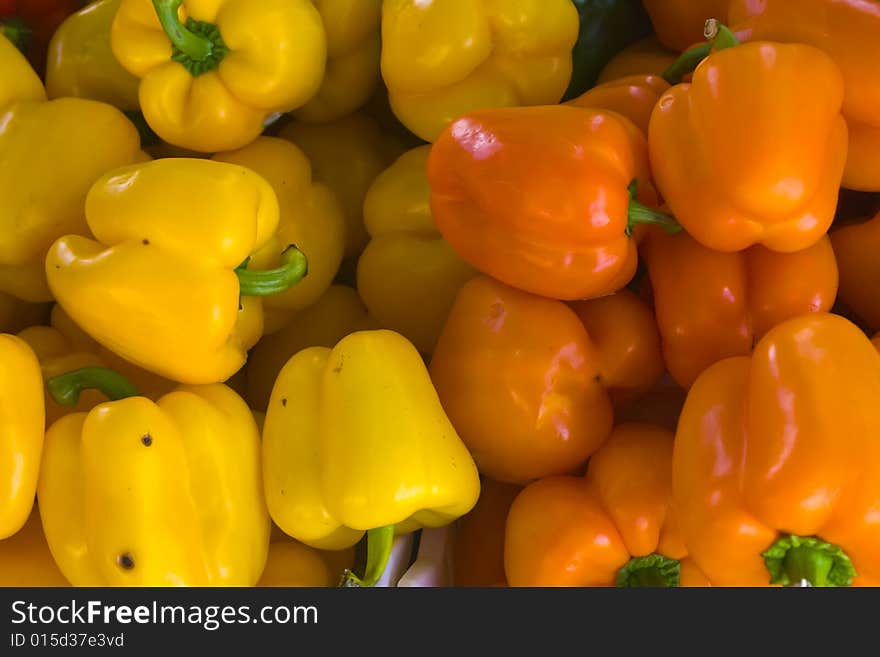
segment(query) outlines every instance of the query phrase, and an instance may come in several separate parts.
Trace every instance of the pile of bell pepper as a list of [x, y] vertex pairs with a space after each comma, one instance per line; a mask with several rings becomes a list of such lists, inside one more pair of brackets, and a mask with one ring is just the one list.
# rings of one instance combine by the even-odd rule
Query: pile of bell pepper
[[446, 526], [455, 535], [452, 586], [880, 586], [880, 69], [880, 4], [845, 0], [568, 0], [0, 0], [0, 586], [374, 586], [382, 580], [395, 537]]

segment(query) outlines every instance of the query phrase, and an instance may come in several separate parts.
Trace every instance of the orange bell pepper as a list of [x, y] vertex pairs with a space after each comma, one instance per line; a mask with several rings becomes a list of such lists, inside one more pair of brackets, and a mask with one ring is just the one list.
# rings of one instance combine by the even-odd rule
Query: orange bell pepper
[[504, 541], [506, 519], [510, 506], [523, 487], [482, 478], [480, 496], [475, 507], [458, 521], [455, 534], [453, 582], [455, 586], [474, 587], [507, 587], [503, 561]]
[[843, 187], [865, 191], [880, 191], [880, 115], [877, 110], [880, 105], [880, 79], [876, 72], [876, 63], [880, 57], [880, 3], [861, 0], [798, 0], [795, 9], [789, 0], [732, 0], [729, 9], [729, 21], [743, 38], [806, 43], [821, 49], [831, 57], [840, 68], [845, 84], [843, 111], [849, 130], [849, 149], [843, 180]]
[[658, 39], [665, 47], [682, 52], [702, 39], [705, 23], [710, 17], [726, 23], [729, 0], [643, 0], [644, 7], [648, 13]]
[[[608, 392], [625, 397], [649, 389], [661, 372], [656, 330], [626, 296], [576, 306], [578, 312], [560, 302], [526, 293], [480, 275], [462, 286], [433, 355], [429, 370], [445, 410], [485, 476], [504, 482], [524, 484], [535, 478], [576, 471], [606, 439], [612, 427], [612, 404]], [[630, 326], [627, 332], [615, 334], [614, 327]]]
[[662, 95], [668, 90], [670, 85], [660, 75], [638, 74], [625, 77], [597, 85], [580, 96], [565, 104], [578, 107], [608, 110], [621, 114], [630, 120], [647, 135], [651, 114]]
[[517, 288], [551, 298], [569, 300], [599, 297], [625, 287], [636, 271], [636, 245], [628, 235], [634, 225], [651, 221], [667, 223], [675, 231], [677, 224], [631, 198], [631, 184], [636, 181], [641, 201], [653, 203], [644, 138], [634, 124], [616, 113], [560, 106], [491, 109], [472, 112], [454, 121], [433, 144], [428, 163], [428, 177], [431, 188], [431, 209], [439, 231], [460, 256], [480, 271]]
[[679, 535], [677, 519], [670, 504], [672, 495], [671, 468], [673, 448], [673, 433], [650, 425], [629, 424], [616, 427], [610, 438], [592, 457], [585, 477], [553, 476], [532, 483], [517, 496], [507, 516], [504, 552], [505, 573], [511, 586], [677, 586], [680, 582], [681, 560], [687, 556], [687, 550]]
[[830, 311], [837, 295], [838, 269], [830, 241], [824, 236], [813, 246], [795, 253], [776, 253], [758, 245], [737, 253], [723, 253], [705, 248], [685, 233], [673, 236], [652, 230], [640, 246], [651, 284], [655, 311], [663, 345], [663, 356], [670, 375], [682, 387], [688, 388], [703, 370], [713, 363], [728, 357], [748, 355], [756, 341], [778, 323], [805, 313]]
[[880, 585], [880, 440], [880, 356], [868, 338], [852, 323], [834, 314], [810, 314], [784, 322], [765, 335], [751, 356], [726, 359], [705, 370], [690, 390], [678, 427], [672, 468], [674, 502], [683, 537], [692, 557], [713, 584], [725, 586], [791, 585], [805, 581], [813, 586]]
[[600, 379], [616, 409], [637, 400], [657, 383], [664, 371], [659, 335], [653, 313], [637, 295], [625, 288], [616, 293], [588, 301], [578, 301], [570, 304], [586, 329], [594, 349], [594, 354]]
[[677, 53], [662, 46], [655, 35], [635, 42], [615, 55], [603, 68], [596, 83], [600, 84], [635, 75], [661, 75], [677, 58]]
[[880, 330], [880, 296], [877, 291], [880, 286], [880, 260], [877, 256], [880, 251], [880, 211], [873, 218], [864, 222], [847, 225], [831, 232], [830, 236], [840, 273], [839, 298], [862, 320], [873, 330]]
[[809, 247], [826, 233], [833, 219], [847, 151], [847, 126], [840, 112], [843, 96], [843, 79], [835, 63], [821, 51], [808, 45], [754, 42], [716, 50], [702, 61], [694, 72], [692, 83], [675, 85], [660, 99], [650, 121], [649, 138], [651, 164], [657, 188], [677, 220], [701, 245], [721, 251], [737, 251], [759, 243], [774, 251], [791, 252]]

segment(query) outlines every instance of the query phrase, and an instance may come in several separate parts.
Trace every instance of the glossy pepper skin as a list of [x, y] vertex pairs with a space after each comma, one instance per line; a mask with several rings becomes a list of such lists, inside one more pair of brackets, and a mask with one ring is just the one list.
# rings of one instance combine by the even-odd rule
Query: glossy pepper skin
[[246, 398], [252, 408], [262, 411], [266, 410], [273, 387], [280, 371], [292, 356], [305, 348], [318, 346], [332, 348], [345, 336], [356, 331], [381, 328], [371, 317], [355, 289], [340, 285], [332, 285], [315, 304], [290, 316], [286, 325], [276, 332], [263, 337], [251, 351], [248, 357]]
[[840, 299], [855, 312], [861, 320], [865, 321], [872, 330], [880, 330], [880, 303], [876, 292], [880, 283], [880, 262], [876, 256], [880, 247], [880, 212], [874, 217], [863, 222], [844, 226], [831, 232], [830, 236], [840, 273]]
[[[857, 574], [851, 579], [854, 585], [877, 585], [880, 580], [880, 522], [874, 512], [880, 500], [880, 448], [875, 438], [880, 425], [877, 401], [880, 397], [880, 357], [869, 339], [854, 325], [837, 315], [812, 314], [790, 320], [771, 330], [757, 345], [752, 356], [723, 360], [705, 371], [690, 390], [678, 427], [673, 462], [674, 497], [683, 537], [693, 558], [715, 586], [758, 586], [770, 584], [771, 576], [762, 554], [783, 534], [817, 538], [841, 549], [851, 560]], [[846, 584], [814, 567], [802, 575], [814, 586]], [[792, 576], [791, 567], [782, 571]]]
[[82, 3], [78, 0], [0, 0], [0, 35], [4, 35], [16, 44], [41, 76], [45, 70], [47, 46], [56, 30], [66, 17], [79, 9]]
[[678, 530], [678, 520], [671, 506], [672, 490], [671, 472], [673, 433], [650, 425], [629, 424], [616, 427], [606, 443], [592, 456], [585, 477], [557, 476], [542, 479], [529, 485], [514, 500], [507, 517], [504, 551], [505, 572], [510, 586], [676, 586], [679, 582], [679, 561], [688, 555]]
[[577, 107], [590, 108], [614, 111], [628, 118], [647, 136], [651, 116], [658, 101], [669, 88], [669, 84], [659, 75], [640, 74], [620, 78], [597, 85], [566, 104]]
[[261, 490], [259, 433], [251, 411], [238, 395], [222, 384], [203, 386], [182, 386], [155, 402], [140, 396], [101, 404], [89, 413], [75, 413], [63, 417], [48, 430], [39, 487], [40, 512], [50, 549], [65, 576], [76, 586], [254, 586], [263, 571], [269, 546], [270, 522]]
[[125, 111], [136, 111], [139, 107], [138, 94], [139, 80], [125, 69], [116, 59], [111, 49], [110, 38], [112, 23], [122, 0], [97, 0], [67, 18], [56, 31], [49, 45], [46, 75], [46, 90], [50, 98], [75, 97], [91, 99], [107, 103]]
[[482, 272], [519, 289], [555, 299], [572, 300], [602, 296], [624, 287], [636, 272], [636, 245], [627, 234], [631, 201], [628, 187], [635, 179], [642, 193], [650, 186], [645, 139], [631, 122], [614, 113], [563, 106], [480, 110], [461, 117], [445, 130], [432, 148], [428, 164], [428, 178], [431, 189], [431, 210], [439, 231], [463, 259]]
[[303, 309], [315, 303], [332, 283], [342, 260], [345, 243], [345, 220], [341, 206], [327, 186], [313, 181], [310, 161], [302, 151], [289, 141], [271, 137], [261, 137], [240, 150], [214, 155], [213, 160], [239, 165], [260, 175], [271, 185], [277, 198], [280, 212], [276, 235], [252, 255], [249, 267], [257, 269], [270, 269], [279, 266], [282, 252], [287, 245], [294, 244], [304, 253], [310, 264], [308, 275], [301, 283], [282, 293], [266, 297], [263, 302], [266, 330], [270, 332], [280, 327], [289, 314]]
[[381, 69], [394, 113], [408, 129], [426, 141], [434, 141], [448, 124], [458, 116], [481, 108], [553, 104], [561, 99], [569, 83], [572, 71], [572, 49], [578, 36], [579, 18], [575, 5], [569, 0], [509, 0], [505, 2], [490, 0], [447, 0], [427, 3], [420, 0], [384, 0], [382, 14], [382, 46]]
[[[345, 257], [355, 257], [361, 254], [369, 239], [363, 220], [363, 205], [366, 194], [375, 178], [402, 153], [403, 149], [392, 136], [384, 134], [376, 121], [362, 113], [356, 113], [329, 123], [315, 124], [293, 121], [280, 130], [278, 136], [294, 143], [307, 155], [311, 163], [314, 179], [328, 186], [343, 206], [346, 222], [346, 234]], [[341, 161], [345, 161], [345, 166], [340, 166]]]
[[325, 73], [319, 90], [306, 104], [294, 111], [294, 116], [301, 121], [323, 123], [337, 120], [350, 114], [366, 104], [376, 89], [380, 79], [380, 44], [381, 0], [311, 0], [320, 14], [326, 34], [327, 59]]
[[774, 251], [791, 252], [809, 247], [827, 232], [834, 215], [847, 149], [847, 126], [840, 112], [843, 95], [843, 78], [832, 60], [819, 50], [806, 45], [753, 42], [716, 51], [702, 61], [693, 74], [692, 83], [676, 85], [661, 98], [650, 120], [649, 138], [651, 163], [657, 188], [677, 221], [702, 245], [719, 251], [737, 251], [759, 243]]
[[427, 163], [431, 146], [423, 146], [405, 153], [389, 168], [378, 176], [368, 191], [364, 204], [364, 223], [372, 238], [358, 261], [357, 274], [358, 290], [371, 315], [384, 327], [399, 332], [409, 339], [424, 355], [432, 352], [461, 285], [475, 275], [473, 268], [462, 260], [438, 232], [430, 208], [430, 190], [427, 179]]
[[703, 40], [704, 26], [708, 19], [713, 18], [726, 24], [729, 0], [643, 0], [643, 4], [649, 15], [658, 39], [665, 47], [680, 52]]
[[356, 332], [343, 338], [333, 349], [314, 347], [297, 352], [283, 368], [273, 388], [263, 432], [263, 474], [266, 500], [274, 522], [289, 535], [306, 544], [321, 549], [342, 549], [357, 543], [367, 530], [393, 525], [399, 534], [425, 526], [444, 526], [472, 509], [479, 495], [479, 478], [473, 460], [443, 411], [422, 360], [414, 346], [397, 333], [381, 330]]
[[503, 560], [505, 527], [508, 510], [522, 488], [516, 485], [497, 482], [487, 478], [482, 478], [479, 500], [471, 512], [459, 519], [455, 530], [454, 561], [454, 585], [469, 587], [503, 587], [507, 586]]
[[0, 291], [30, 302], [48, 302], [53, 298], [47, 288], [43, 265], [47, 250], [54, 240], [67, 233], [84, 233], [87, 229], [81, 210], [90, 184], [109, 169], [143, 160], [138, 132], [123, 114], [111, 106], [88, 100], [67, 98], [46, 102], [45, 90], [28, 63], [9, 41], [0, 36], [0, 67], [3, 71], [3, 83], [0, 87], [0, 180]]
[[[116, 59], [132, 74], [140, 78], [139, 99], [146, 122], [166, 142], [197, 151], [207, 152], [240, 149], [261, 134], [264, 122], [272, 113], [289, 111], [306, 103], [319, 89], [325, 71], [326, 37], [319, 12], [309, 0], [220, 0], [212, 2], [169, 0], [123, 0], [112, 27], [111, 42]], [[159, 5], [169, 24], [170, 32], [183, 34], [175, 44], [164, 30], [154, 5]]]
[[880, 80], [876, 74], [876, 62], [880, 56], [880, 46], [876, 38], [880, 25], [880, 6], [876, 3], [857, 0], [805, 0], [797, 3], [797, 11], [785, 0], [767, 0], [759, 3], [746, 0], [731, 0], [729, 11], [729, 22], [744, 38], [805, 43], [819, 48], [828, 54], [839, 67], [844, 79], [845, 91], [842, 110], [849, 130], [849, 150], [842, 183], [845, 188], [866, 191], [880, 191], [880, 122], [876, 109], [880, 103]]
[[247, 351], [262, 334], [262, 300], [257, 296], [242, 296], [237, 268], [272, 239], [279, 224], [279, 205], [271, 186], [261, 177], [242, 166], [199, 159], [167, 159], [115, 170], [98, 180], [88, 194], [85, 212], [93, 239], [72, 235], [56, 240], [45, 262], [51, 291], [68, 315], [96, 341], [142, 368], [178, 382], [201, 384], [224, 381], [244, 365]]
[[634, 41], [650, 33], [650, 24], [641, 3], [628, 0], [573, 0], [579, 14], [580, 22], [578, 37], [573, 49], [572, 56], [573, 69], [570, 82], [562, 100], [567, 100], [577, 97], [595, 85], [600, 71], [616, 53]]
[[0, 588], [11, 587], [69, 587], [70, 583], [63, 576], [53, 558], [46, 542], [38, 510], [35, 506], [26, 523], [15, 535], [0, 541]]
[[825, 235], [811, 247], [792, 253], [777, 253], [758, 245], [737, 253], [724, 253], [707, 249], [686, 234], [669, 235], [653, 230], [639, 247], [650, 279], [657, 322], [662, 338], [664, 362], [671, 376], [681, 387], [688, 388], [702, 371], [715, 362], [734, 356], [748, 356], [756, 342], [772, 328], [788, 319], [812, 312], [829, 313], [837, 296], [838, 268], [830, 241]]
[[44, 442], [45, 412], [42, 389], [42, 379], [39, 362], [32, 349], [20, 338], [7, 334], [0, 334], [0, 419], [3, 429], [3, 438], [0, 442], [0, 490], [4, 491], [0, 507], [0, 540], [13, 535], [26, 523], [33, 507]]
[[[603, 307], [585, 305], [574, 310], [563, 303], [525, 293], [481, 275], [462, 286], [430, 362], [431, 377], [447, 413], [477, 462], [482, 474], [499, 481], [522, 484], [547, 475], [569, 473], [582, 466], [606, 439], [612, 427], [612, 405], [608, 389], [619, 389], [623, 397], [641, 385], [646, 391], [660, 375], [659, 339], [649, 315], [647, 327], [625, 301], [614, 300]], [[652, 333], [653, 355], [645, 358], [638, 339], [631, 335], [643, 329]], [[614, 327], [628, 327], [626, 333], [615, 332]], [[587, 330], [597, 330], [596, 341]], [[588, 329], [579, 314], [589, 319]]]
[[634, 43], [617, 53], [604, 67], [598, 77], [597, 83], [611, 82], [618, 79], [635, 75], [661, 75], [678, 57], [677, 53], [662, 46], [655, 36], [649, 36]]

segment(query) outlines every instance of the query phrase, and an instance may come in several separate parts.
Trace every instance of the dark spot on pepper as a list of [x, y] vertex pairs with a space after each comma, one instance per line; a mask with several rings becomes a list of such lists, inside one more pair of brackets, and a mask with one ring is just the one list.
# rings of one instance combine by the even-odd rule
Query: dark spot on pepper
[[61, 269], [61, 266], [59, 265], [55, 265], [56, 270], [57, 269]]
[[145, 239], [142, 240], [142, 244], [146, 246], [146, 245], [150, 245], [150, 240], [145, 238]]
[[120, 555], [117, 559], [117, 563], [122, 569], [127, 570], [131, 570], [135, 568], [135, 563], [133, 558], [130, 553], [127, 552]]
[[597, 374], [594, 378], [594, 380], [598, 383], [602, 384], [603, 382], [601, 375]]
[[281, 403], [282, 403], [282, 407], [286, 407], [287, 403], [287, 398], [282, 398]]
[[150, 434], [145, 434], [141, 439], [142, 444], [147, 447], [151, 446], [153, 442], [153, 440]]

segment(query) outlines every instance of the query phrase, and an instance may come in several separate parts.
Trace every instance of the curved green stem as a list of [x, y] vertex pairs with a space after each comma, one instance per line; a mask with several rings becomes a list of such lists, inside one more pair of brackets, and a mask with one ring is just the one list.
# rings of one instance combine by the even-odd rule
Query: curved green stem
[[173, 44], [172, 60], [181, 63], [194, 77], [215, 69], [229, 51], [216, 25], [189, 18], [184, 26], [179, 19], [178, 10], [184, 0], [151, 0], [163, 30]]
[[839, 546], [826, 542], [816, 537], [802, 537], [794, 535], [784, 535], [762, 554], [770, 576], [770, 583], [787, 586], [834, 587], [850, 586], [857, 573], [850, 559]]
[[80, 395], [84, 390], [93, 389], [99, 390], [112, 401], [138, 396], [138, 390], [127, 378], [112, 369], [100, 367], [86, 367], [50, 378], [46, 382], [49, 393], [56, 402], [64, 406], [73, 407], [79, 402]]
[[664, 229], [668, 234], [675, 234], [683, 230], [682, 226], [678, 223], [673, 215], [659, 211], [644, 205], [635, 200], [631, 200], [629, 205], [628, 214], [628, 224], [626, 230], [626, 235], [631, 235], [635, 226], [641, 224], [653, 224], [658, 225]]
[[686, 51], [662, 73], [662, 77], [671, 85], [679, 84], [685, 75], [693, 71], [710, 53], [739, 45], [739, 41], [730, 29], [715, 19], [709, 19], [706, 23], [704, 33], [707, 43], [696, 46]]
[[2, 33], [17, 49], [23, 53], [26, 51], [32, 36], [32, 32], [28, 25], [18, 17], [13, 17], [4, 21], [0, 26]]
[[390, 557], [394, 534], [394, 525], [367, 530], [367, 561], [363, 578], [358, 576], [348, 569], [343, 574], [340, 586], [345, 587], [373, 587], [381, 578], [386, 568]]
[[282, 253], [282, 265], [274, 270], [256, 271], [250, 271], [246, 269], [248, 259], [234, 271], [239, 278], [240, 288], [240, 295], [245, 296], [268, 296], [284, 292], [301, 281], [308, 274], [308, 262], [305, 255], [294, 245], [290, 245]]
[[711, 46], [708, 44], [702, 44], [686, 51], [665, 70], [663, 71], [662, 76], [670, 85], [675, 85], [680, 83], [685, 75], [693, 71], [701, 61], [707, 57], [711, 52]]
[[617, 587], [678, 587], [680, 583], [680, 562], [655, 553], [648, 556], [633, 558], [618, 571]]

